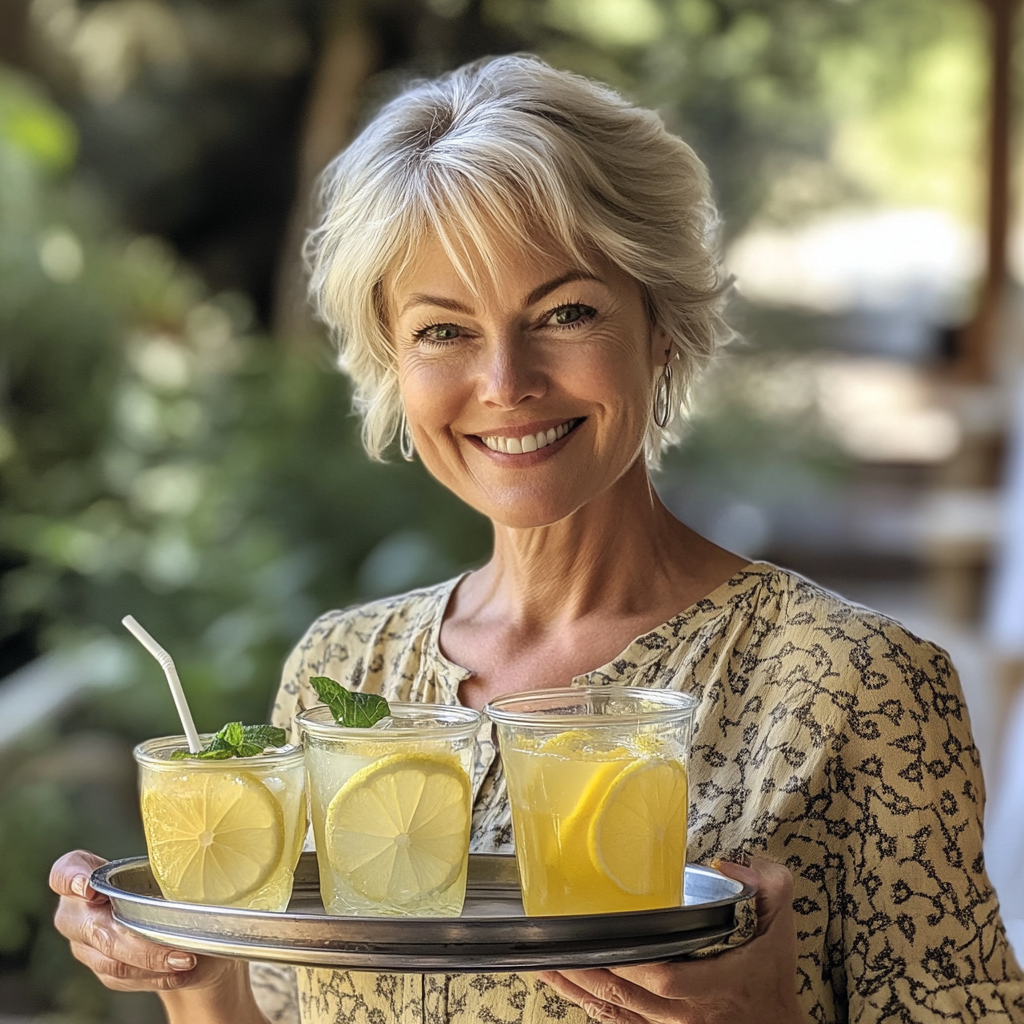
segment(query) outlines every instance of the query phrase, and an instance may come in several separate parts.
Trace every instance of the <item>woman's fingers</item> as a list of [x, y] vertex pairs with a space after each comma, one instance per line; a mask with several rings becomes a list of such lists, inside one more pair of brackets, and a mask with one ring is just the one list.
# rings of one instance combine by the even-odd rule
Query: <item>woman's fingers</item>
[[[184, 983], [197, 963], [196, 955], [151, 942], [134, 934], [114, 921], [108, 902], [91, 902], [81, 898], [64, 896], [60, 901], [54, 918], [55, 928], [80, 950], [91, 950], [93, 954], [88, 958], [75, 954], [83, 962], [102, 964], [105, 977], [120, 980], [151, 975], [185, 975], [183, 979], [168, 987]], [[110, 963], [120, 963], [122, 967], [111, 967]]]
[[781, 914], [788, 914], [792, 909], [794, 890], [792, 875], [784, 865], [752, 856], [748, 865], [727, 861], [714, 861], [714, 867], [728, 877], [752, 886], [756, 889], [757, 935], [762, 935], [774, 924]]
[[620, 1000], [627, 998], [625, 987], [634, 988], [629, 982], [615, 978], [602, 969], [580, 971], [540, 972], [537, 976], [564, 998], [581, 1007], [591, 1019], [607, 1024], [649, 1024], [650, 1018], [633, 1011]]
[[49, 880], [50, 888], [61, 897], [73, 897], [99, 903], [106, 902], [106, 897], [94, 891], [88, 881], [94, 870], [106, 863], [104, 859], [87, 851], [77, 850], [64, 855], [56, 861], [51, 869]]
[[99, 979], [107, 988], [120, 991], [168, 991], [189, 985], [192, 980], [192, 971], [148, 970], [121, 959], [107, 956], [95, 946], [73, 941], [70, 945], [74, 956], [97, 975]]

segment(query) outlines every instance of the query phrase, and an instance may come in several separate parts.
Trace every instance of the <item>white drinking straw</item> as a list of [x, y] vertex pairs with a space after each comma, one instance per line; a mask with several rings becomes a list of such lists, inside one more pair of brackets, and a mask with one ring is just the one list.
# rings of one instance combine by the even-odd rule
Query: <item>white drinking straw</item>
[[203, 749], [172, 658], [131, 615], [126, 615], [122, 621], [125, 626], [153, 656], [164, 670], [187, 740], [190, 753], [197, 753]]

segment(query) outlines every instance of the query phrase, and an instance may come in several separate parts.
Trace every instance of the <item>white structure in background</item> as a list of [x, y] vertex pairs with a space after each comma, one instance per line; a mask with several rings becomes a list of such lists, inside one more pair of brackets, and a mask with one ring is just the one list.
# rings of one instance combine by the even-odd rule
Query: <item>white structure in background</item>
[[74, 649], [46, 655], [6, 677], [0, 684], [0, 752], [28, 736], [35, 730], [53, 724], [54, 720], [69, 709], [89, 691], [123, 685], [127, 682], [133, 663], [122, 642], [104, 637]]
[[832, 213], [799, 227], [757, 227], [738, 239], [728, 251], [727, 264], [736, 277], [739, 290], [754, 302], [770, 305], [791, 305], [831, 314], [862, 308], [895, 308], [923, 292], [936, 302], [935, 313], [950, 314], [942, 305], [951, 296], [961, 297], [982, 270], [982, 237], [941, 211], [929, 209], [869, 209]]
[[[1024, 961], [1024, 691], [1017, 695], [1001, 742], [1002, 755], [999, 773], [987, 816], [986, 853], [990, 876], [1000, 896], [1008, 932], [1020, 956]], [[987, 625], [988, 639], [996, 660], [1005, 662], [1024, 661], [1024, 378], [1023, 374], [1015, 391], [1016, 401], [1012, 417], [1004, 489], [1004, 514], [1000, 542], [1000, 556], [996, 561]]]

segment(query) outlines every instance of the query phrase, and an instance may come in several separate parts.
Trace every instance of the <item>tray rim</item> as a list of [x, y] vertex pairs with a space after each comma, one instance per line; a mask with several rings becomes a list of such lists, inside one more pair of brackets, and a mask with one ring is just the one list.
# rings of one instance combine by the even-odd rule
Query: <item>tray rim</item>
[[[110, 861], [93, 871], [91, 885], [110, 900], [115, 919], [138, 934], [164, 944], [211, 955], [348, 969], [396, 971], [406, 973], [455, 973], [500, 972], [650, 962], [676, 958], [725, 938], [739, 926], [734, 911], [725, 920], [724, 911], [756, 896], [755, 889], [704, 865], [686, 864], [686, 872], [726, 881], [737, 890], [725, 898], [654, 910], [592, 915], [525, 916], [500, 914], [477, 917], [347, 917], [300, 910], [277, 912], [181, 903], [123, 888], [110, 879], [125, 871], [150, 871], [147, 856]], [[329, 929], [337, 921], [337, 940], [299, 938], [288, 944], [268, 942], [274, 925], [284, 919], [299, 929], [302, 925]], [[151, 921], [140, 915], [124, 914], [125, 905], [149, 909], [155, 916], [178, 915], [209, 920], [212, 928], [206, 932], [188, 931], [189, 921]], [[518, 892], [518, 881], [485, 878], [469, 888], [478, 892]], [[722, 917], [688, 930], [671, 927], [680, 915], [689, 913]], [[499, 854], [471, 854], [474, 861], [508, 865], [515, 857]], [[357, 939], [344, 935], [357, 922], [370, 924], [370, 935]], [[495, 933], [514, 923], [522, 934], [500, 943]], [[399, 926], [403, 933], [400, 941], [384, 941], [379, 934]], [[588, 922], [590, 940], [566, 934]], [[259, 936], [243, 934], [247, 922], [270, 933]], [[597, 922], [618, 923], [610, 940]], [[576, 947], [560, 956], [557, 947], [567, 943]], [[238, 933], [230, 935], [231, 921], [238, 922]], [[315, 861], [315, 853], [306, 851], [302, 857]], [[440, 945], [450, 947], [442, 953], [433, 953]], [[479, 937], [472, 937], [472, 929], [479, 928]]]

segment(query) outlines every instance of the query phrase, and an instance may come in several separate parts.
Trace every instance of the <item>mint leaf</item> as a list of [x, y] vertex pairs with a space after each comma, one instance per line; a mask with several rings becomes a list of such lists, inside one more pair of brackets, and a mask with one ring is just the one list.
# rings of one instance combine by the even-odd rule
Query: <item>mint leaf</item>
[[242, 742], [244, 737], [244, 730], [241, 722], [232, 722], [226, 724], [216, 735], [215, 740], [219, 740], [223, 741], [224, 745], [234, 748], [238, 747]]
[[389, 716], [390, 709], [386, 700], [380, 695], [350, 691], [329, 677], [315, 676], [310, 678], [310, 682], [320, 700], [328, 706], [336, 722], [344, 727], [369, 728], [378, 721]]
[[220, 760], [232, 757], [248, 757], [261, 755], [266, 747], [280, 747], [287, 743], [287, 735], [285, 730], [267, 725], [244, 726], [241, 722], [231, 722], [222, 727], [206, 747], [194, 754], [185, 749], [174, 750], [170, 756], [173, 761], [191, 758], [203, 760]]
[[280, 747], [287, 744], [287, 734], [284, 729], [268, 725], [254, 725], [252, 726], [243, 726], [244, 743], [256, 745], [262, 749], [268, 747]]
[[233, 756], [237, 756], [237, 749], [224, 747], [218, 748], [209, 747], [192, 756], [205, 760], [220, 760], [229, 758]]

